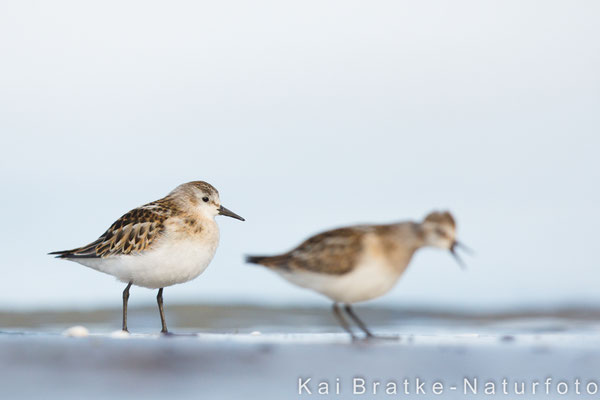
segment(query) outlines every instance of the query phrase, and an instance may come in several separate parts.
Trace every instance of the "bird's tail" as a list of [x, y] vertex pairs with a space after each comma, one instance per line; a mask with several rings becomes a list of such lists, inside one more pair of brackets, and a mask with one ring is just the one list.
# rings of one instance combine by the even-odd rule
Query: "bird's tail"
[[286, 264], [287, 259], [286, 255], [270, 256], [257, 256], [248, 255], [246, 258], [246, 262], [249, 263], [262, 265], [268, 267], [278, 267], [282, 266]]
[[56, 251], [48, 253], [49, 255], [53, 255], [57, 258], [65, 258], [69, 259], [80, 258], [95, 258], [99, 257], [96, 252], [97, 245], [101, 243], [103, 239], [101, 236], [100, 238], [93, 242], [85, 246], [70, 250], [66, 250]]
[[71, 253], [72, 255], [72, 250], [63, 250], [61, 251], [56, 251], [48, 253], [48, 255], [55, 255], [57, 259], [58, 258], [67, 258]]

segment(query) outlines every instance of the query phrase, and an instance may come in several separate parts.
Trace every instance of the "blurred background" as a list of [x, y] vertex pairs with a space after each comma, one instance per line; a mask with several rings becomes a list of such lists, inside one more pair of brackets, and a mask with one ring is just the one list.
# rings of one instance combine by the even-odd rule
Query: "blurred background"
[[[427, 1], [308, 1], [296, 2], [258, 1], [185, 2], [124, 1], [82, 2], [1, 1], [0, 6], [0, 180], [2, 188], [1, 270], [0, 308], [7, 310], [119, 307], [124, 286], [111, 276], [45, 255], [50, 251], [71, 248], [94, 241], [120, 214], [163, 196], [180, 183], [203, 179], [218, 187], [224, 205], [247, 219], [246, 223], [220, 217], [221, 244], [211, 265], [198, 280], [165, 289], [165, 304], [230, 302], [275, 305], [329, 305], [320, 295], [292, 286], [265, 270], [242, 263], [244, 254], [287, 251], [309, 235], [341, 225], [419, 219], [433, 209], [450, 209], [457, 218], [459, 238], [477, 251], [462, 272], [446, 252], [422, 249], [395, 289], [372, 305], [451, 307], [469, 309], [544, 307], [572, 303], [594, 305], [600, 300], [597, 246], [600, 220], [600, 135], [600, 3], [592, 1]], [[134, 287], [129, 305], [154, 305], [156, 292]]]

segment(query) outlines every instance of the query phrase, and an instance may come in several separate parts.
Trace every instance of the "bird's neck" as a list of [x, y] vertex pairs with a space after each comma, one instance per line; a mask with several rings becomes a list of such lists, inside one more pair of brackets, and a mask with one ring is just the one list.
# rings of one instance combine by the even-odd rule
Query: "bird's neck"
[[416, 251], [420, 248], [425, 246], [424, 234], [421, 227], [421, 224], [413, 222], [402, 222], [400, 223], [390, 225], [388, 236], [394, 240], [398, 245], [408, 250]]
[[379, 239], [386, 255], [393, 265], [400, 270], [404, 270], [407, 266], [415, 252], [425, 244], [420, 230], [420, 225], [412, 222], [404, 222], [402, 223], [394, 224], [377, 227]]

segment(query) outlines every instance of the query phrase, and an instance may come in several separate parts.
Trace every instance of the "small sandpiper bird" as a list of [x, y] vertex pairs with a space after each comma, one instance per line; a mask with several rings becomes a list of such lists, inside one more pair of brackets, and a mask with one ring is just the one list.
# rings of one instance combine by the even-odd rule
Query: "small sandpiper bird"
[[216, 215], [224, 215], [244, 221], [244, 219], [221, 205], [218, 191], [211, 185], [202, 181], [194, 181], [180, 185], [165, 197], [129, 211], [115, 222], [95, 241], [85, 246], [71, 250], [48, 253], [114, 276], [127, 285], [123, 293], [123, 331], [127, 331], [127, 305], [130, 287], [134, 285], [158, 290], [157, 298], [163, 333], [168, 333], [163, 307], [163, 288], [172, 285], [189, 281], [197, 277], [207, 268], [215, 253], [219, 240], [219, 229], [214, 219]]
[[365, 334], [369, 338], [374, 336], [352, 310], [351, 305], [381, 296], [391, 290], [399, 278], [405, 271], [414, 253], [422, 247], [431, 246], [449, 250], [462, 267], [464, 265], [454, 250], [462, 245], [456, 240], [455, 220], [449, 212], [432, 212], [421, 222], [403, 222], [386, 225], [366, 225], [347, 227], [324, 232], [309, 238], [294, 249], [284, 254], [272, 256], [247, 256], [247, 262], [263, 265], [296, 285], [319, 292], [333, 300], [333, 311], [340, 324], [354, 339], [356, 338], [340, 309], [339, 303], [342, 303], [347, 314]]

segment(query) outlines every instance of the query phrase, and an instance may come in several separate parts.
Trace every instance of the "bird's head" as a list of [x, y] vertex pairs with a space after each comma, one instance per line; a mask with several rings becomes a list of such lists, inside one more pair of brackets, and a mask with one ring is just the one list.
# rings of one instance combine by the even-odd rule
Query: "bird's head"
[[171, 194], [181, 198], [185, 198], [186, 202], [197, 212], [207, 217], [213, 218], [218, 215], [228, 216], [239, 220], [244, 221], [244, 218], [224, 207], [221, 203], [217, 189], [208, 183], [203, 181], [192, 181], [178, 186]]
[[425, 245], [439, 248], [450, 251], [461, 267], [465, 265], [456, 253], [456, 248], [459, 247], [467, 248], [456, 240], [456, 224], [454, 218], [448, 211], [442, 212], [435, 211], [427, 215], [421, 224]]

